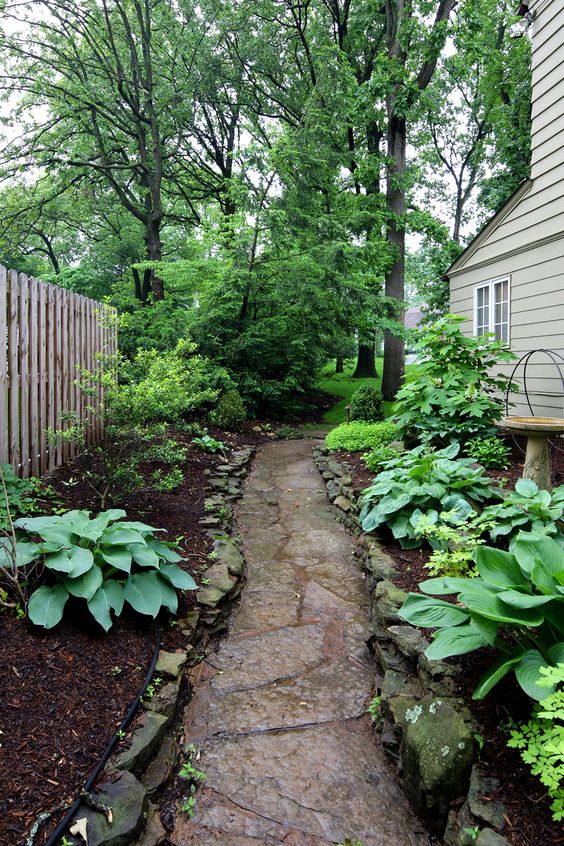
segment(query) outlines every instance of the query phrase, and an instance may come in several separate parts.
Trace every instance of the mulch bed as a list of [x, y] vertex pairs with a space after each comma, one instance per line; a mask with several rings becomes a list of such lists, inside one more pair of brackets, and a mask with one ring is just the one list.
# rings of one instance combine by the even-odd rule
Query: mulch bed
[[[106, 635], [85, 614], [79, 601], [52, 632], [38, 629], [6, 612], [0, 614], [2, 706], [0, 712], [0, 845], [13, 846], [24, 843], [38, 814], [72, 802], [92, 771], [143, 682], [156, 642], [158, 621], [163, 625], [162, 641], [168, 650], [183, 645], [178, 627], [169, 627], [167, 617], [156, 621], [126, 612]], [[133, 494], [115, 504], [126, 510], [129, 519], [140, 520], [166, 530], [166, 539], [182, 538], [180, 551], [185, 557], [185, 567], [197, 580], [211, 544], [197, 523], [204, 514], [204, 500], [210, 491], [204, 471], [223, 461], [222, 455], [211, 456], [191, 444], [191, 438], [175, 430], [169, 434], [190, 449], [183, 467], [184, 481], [175, 492]], [[87, 454], [51, 474], [48, 480], [66, 509], [100, 510], [94, 493], [82, 477], [94, 460]], [[273, 436], [256, 423], [246, 423], [242, 431], [234, 436], [209, 426], [209, 433], [232, 447], [263, 442]], [[39, 830], [34, 846], [42, 846], [63, 813], [59, 812]], [[186, 613], [195, 601], [190, 592], [180, 596], [179, 615]], [[148, 471], [160, 466], [156, 464], [146, 466]]]
[[[525, 696], [512, 675], [505, 678], [482, 702], [472, 700], [472, 693], [483, 674], [495, 658], [493, 650], [481, 650], [457, 659], [462, 668], [458, 695], [465, 699], [470, 709], [483, 728], [483, 747], [480, 760], [489, 774], [499, 779], [500, 787], [494, 798], [503, 803], [506, 810], [506, 825], [502, 834], [515, 846], [538, 846], [542, 844], [564, 844], [564, 832], [561, 825], [552, 820], [549, 801], [539, 781], [522, 762], [518, 751], [505, 746], [508, 734], [504, 728], [510, 717], [516, 721], [529, 719], [532, 701]], [[427, 549], [402, 550], [389, 534], [382, 538], [383, 548], [395, 561], [401, 574], [393, 581], [405, 591], [418, 591], [418, 584], [430, 576], [424, 565], [431, 555]], [[506, 480], [505, 487], [511, 489], [522, 475], [525, 443], [508, 436], [506, 442], [512, 448], [511, 465], [505, 470], [487, 472], [491, 477], [501, 481]], [[345, 461], [350, 468], [355, 489], [360, 490], [368, 486], [375, 475], [366, 470], [359, 453], [351, 454], [340, 451], [334, 454], [341, 461]], [[554, 486], [564, 484], [564, 450], [552, 448], [552, 480]]]

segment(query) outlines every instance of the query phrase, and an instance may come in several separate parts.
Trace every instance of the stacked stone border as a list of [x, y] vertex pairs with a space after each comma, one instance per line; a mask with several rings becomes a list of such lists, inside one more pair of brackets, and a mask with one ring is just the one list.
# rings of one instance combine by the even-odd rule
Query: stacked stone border
[[369, 645], [383, 676], [378, 692], [379, 718], [376, 722], [383, 748], [398, 770], [405, 791], [414, 809], [433, 834], [444, 839], [445, 846], [509, 846], [509, 841], [499, 833], [504, 825], [504, 807], [492, 798], [499, 785], [499, 781], [488, 776], [479, 762], [481, 730], [462, 699], [456, 697], [456, 679], [462, 669], [454, 663], [428, 660], [423, 653], [429, 642], [420, 630], [404, 622], [397, 614], [407, 594], [393, 583], [398, 572], [392, 558], [386, 554], [375, 535], [363, 533], [359, 519], [361, 490], [354, 489], [350, 469], [321, 445], [313, 449], [314, 461], [325, 482], [328, 497], [337, 510], [338, 519], [357, 537], [356, 553], [363, 571], [368, 575], [371, 603]]
[[245, 564], [234, 522], [233, 503], [242, 496], [242, 486], [256, 451], [255, 446], [244, 446], [231, 454], [228, 460], [206, 473], [213, 492], [205, 501], [205, 517], [199, 522], [213, 544], [211, 563], [205, 573], [206, 584], [198, 590], [196, 608], [176, 622], [186, 639], [184, 649], [173, 652], [160, 650], [153, 678], [163, 679], [161, 684], [144, 697], [141, 715], [129, 737], [128, 747], [113, 754], [100, 777], [100, 785], [93, 794], [86, 796], [70, 827], [75, 833], [67, 841], [77, 846], [85, 842], [80, 833], [81, 826], [87, 838], [88, 846], [156, 846], [164, 841], [167, 835], [154, 800], [158, 791], [167, 784], [175, 773], [182, 751], [177, 738], [175, 723], [184, 678], [187, 673], [196, 671], [210, 639], [226, 627], [232, 603], [240, 593], [244, 577]]

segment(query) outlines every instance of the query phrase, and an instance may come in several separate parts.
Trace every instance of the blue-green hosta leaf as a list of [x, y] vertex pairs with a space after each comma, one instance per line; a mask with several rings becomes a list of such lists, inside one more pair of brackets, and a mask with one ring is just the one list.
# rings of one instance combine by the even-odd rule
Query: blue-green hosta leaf
[[527, 574], [531, 574], [535, 564], [540, 563], [547, 567], [552, 574], [564, 569], [564, 551], [556, 541], [545, 535], [524, 532], [520, 532], [511, 544], [511, 551], [517, 559], [522, 570]]
[[85, 573], [77, 578], [64, 578], [64, 585], [71, 595], [89, 600], [96, 592], [103, 582], [102, 570], [95, 564]]
[[18, 528], [22, 528], [32, 534], [37, 534], [46, 541], [56, 544], [60, 547], [71, 546], [74, 532], [70, 528], [62, 523], [60, 517], [39, 517], [31, 518], [25, 517], [14, 521], [14, 525]]
[[426, 594], [437, 595], [445, 595], [456, 594], [465, 588], [470, 581], [476, 581], [473, 579], [459, 577], [439, 576], [424, 581], [419, 584], [419, 588]]
[[490, 620], [483, 617], [471, 614], [470, 615], [472, 626], [478, 630], [490, 646], [494, 646], [495, 644], [500, 625], [497, 621]]
[[413, 527], [411, 526], [409, 517], [407, 512], [398, 514], [391, 525], [391, 527], [394, 538], [400, 540], [408, 536], [413, 533]]
[[460, 625], [469, 621], [469, 615], [464, 609], [445, 601], [414, 593], [409, 593], [398, 615], [413, 625], [429, 628], [444, 628]]
[[543, 563], [537, 562], [533, 567], [531, 574], [532, 581], [536, 588], [546, 595], [556, 595], [558, 583], [552, 575], [547, 567]]
[[84, 549], [78, 546], [74, 546], [69, 549], [63, 549], [56, 553], [50, 555], [46, 555], [44, 561], [47, 568], [55, 571], [64, 573], [71, 578], [77, 578], [90, 570], [94, 563], [93, 553], [88, 549]]
[[116, 547], [102, 551], [101, 554], [104, 561], [113, 567], [121, 571], [128, 573], [130, 572], [132, 563], [132, 555], [125, 546], [117, 546]]
[[[498, 595], [499, 599], [511, 606], [517, 608], [533, 608], [544, 605], [552, 601], [558, 601], [554, 595], [544, 595], [524, 593], [514, 590], [501, 591]], [[560, 601], [564, 601], [564, 596], [562, 596]]]
[[504, 603], [492, 589], [485, 585], [478, 584], [474, 585], [468, 584], [458, 596], [458, 601], [474, 614], [503, 623], [516, 624], [526, 626], [540, 626], [544, 621], [544, 615], [539, 608], [516, 608]]
[[160, 573], [176, 588], [184, 590], [197, 590], [197, 585], [194, 580], [190, 575], [175, 564], [171, 563], [164, 563], [160, 565]]
[[144, 543], [142, 544], [129, 544], [127, 548], [130, 553], [137, 564], [144, 567], [152, 567], [158, 569], [160, 560], [158, 554], [152, 549]]
[[142, 572], [130, 575], [125, 583], [124, 594], [125, 600], [138, 612], [149, 616], [156, 617], [161, 607], [161, 592], [158, 572]]
[[503, 655], [485, 672], [473, 693], [472, 698], [476, 700], [480, 700], [484, 698], [503, 677], [509, 673], [520, 660], [523, 653], [521, 649], [517, 654], [510, 657]]
[[161, 528], [157, 528], [144, 523], [139, 521], [123, 521], [119, 524], [121, 528], [128, 529], [132, 529], [138, 531], [142, 533], [147, 533], [162, 532], [167, 530]]
[[31, 596], [28, 603], [28, 614], [31, 621], [36, 625], [42, 626], [48, 629], [52, 628], [59, 623], [62, 618], [65, 605], [68, 599], [69, 593], [63, 585], [57, 585], [50, 587], [44, 585], [36, 590]]
[[382, 498], [379, 503], [378, 507], [380, 514], [385, 515], [396, 513], [406, 505], [410, 503], [412, 498], [410, 494], [405, 492], [403, 493], [392, 493]]
[[95, 518], [91, 520], [82, 533], [82, 537], [85, 537], [93, 541], [97, 541], [101, 535], [110, 524], [126, 516], [126, 512], [122, 509], [110, 509], [106, 511], [99, 513]]
[[535, 497], [539, 490], [538, 486], [533, 480], [527, 479], [519, 479], [515, 485], [515, 489], [518, 494], [524, 497], [528, 498]]
[[522, 571], [515, 556], [511, 553], [489, 547], [479, 546], [473, 556], [482, 580], [496, 589], [505, 589], [519, 587], [527, 588], [529, 584], [527, 577]]
[[367, 532], [371, 532], [385, 522], [385, 515], [381, 514], [378, 507], [371, 510], [367, 515], [362, 522], [363, 530]]
[[182, 556], [158, 539], [153, 537], [147, 537], [146, 540], [147, 545], [156, 552], [159, 558], [171, 563], [176, 563], [182, 560]]
[[110, 612], [113, 609], [118, 617], [122, 613], [124, 602], [124, 590], [122, 585], [114, 579], [108, 579], [103, 583], [92, 597], [88, 601], [88, 608], [99, 624], [103, 627], [105, 631], [108, 631], [112, 624], [112, 620]]
[[541, 675], [540, 668], [547, 666], [547, 662], [538, 650], [533, 649], [524, 653], [515, 667], [515, 675], [521, 687], [529, 697], [537, 701], [544, 699], [554, 692], [554, 688], [539, 687], [537, 683]]
[[137, 530], [127, 528], [123, 528], [118, 524], [115, 526], [109, 526], [103, 533], [100, 541], [103, 546], [126, 545], [134, 543], [143, 544], [145, 543], [143, 535]]
[[489, 641], [485, 638], [481, 632], [470, 623], [441, 629], [436, 633], [432, 642], [425, 650], [425, 656], [431, 660], [441, 660], [448, 657], [465, 654], [488, 645]]
[[462, 521], [474, 514], [475, 510], [465, 498], [459, 495], [452, 494], [446, 497], [441, 502], [441, 507], [443, 511], [454, 512], [458, 519]]
[[[38, 555], [40, 551], [40, 547], [34, 543], [26, 541], [20, 541], [16, 542], [15, 557], [16, 568], [23, 568], [33, 561]], [[9, 538], [0, 537], [0, 567], [12, 568], [13, 564], [12, 558], [14, 552], [12, 542]]]
[[167, 608], [171, 613], [176, 614], [178, 607], [178, 599], [175, 591], [170, 582], [165, 579], [161, 578], [159, 580], [159, 585], [161, 593], [161, 604]]
[[550, 660], [551, 664], [555, 666], [560, 663], [564, 663], [564, 642], [554, 644], [554, 645], [548, 649], [547, 653]]

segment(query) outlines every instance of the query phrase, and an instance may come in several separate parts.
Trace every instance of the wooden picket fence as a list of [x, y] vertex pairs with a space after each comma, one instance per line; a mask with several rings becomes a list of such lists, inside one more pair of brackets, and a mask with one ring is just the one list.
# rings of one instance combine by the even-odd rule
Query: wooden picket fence
[[76, 443], [48, 437], [48, 431], [57, 432], [72, 426], [71, 416], [86, 424], [85, 438], [87, 447], [100, 441], [103, 436], [103, 419], [99, 411], [103, 398], [103, 387], [99, 380], [94, 380], [92, 396], [85, 393], [77, 383], [83, 370], [94, 373], [100, 370], [105, 357], [117, 353], [117, 326], [115, 309], [80, 295], [0, 266], [0, 463], [10, 463], [21, 477], [44, 474], [72, 458], [79, 448]]

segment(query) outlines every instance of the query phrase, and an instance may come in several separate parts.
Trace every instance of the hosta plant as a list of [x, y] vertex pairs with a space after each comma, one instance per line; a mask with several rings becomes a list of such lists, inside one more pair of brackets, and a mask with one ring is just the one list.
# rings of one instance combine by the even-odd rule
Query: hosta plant
[[363, 505], [360, 516], [364, 531], [370, 532], [385, 524], [404, 548], [415, 548], [424, 542], [418, 530], [418, 524], [422, 517], [434, 524], [463, 520], [476, 513], [478, 504], [495, 499], [498, 495], [482, 468], [473, 467], [472, 459], [457, 457], [459, 450], [458, 444], [454, 444], [438, 452], [424, 445], [402, 454], [386, 463], [386, 469], [377, 475], [372, 485], [363, 492]]
[[490, 537], [494, 540], [504, 537], [510, 540], [520, 531], [528, 531], [556, 536], [560, 535], [559, 521], [561, 521], [564, 513], [564, 485], [554, 489], [551, 493], [545, 490], [540, 490], [534, 481], [527, 479], [519, 479], [515, 486], [515, 490], [506, 493], [503, 501], [486, 507], [482, 513], [479, 523], [493, 524], [489, 531]]
[[538, 777], [552, 800], [551, 808], [554, 821], [564, 821], [564, 663], [559, 663], [557, 667], [541, 667], [537, 684], [542, 689], [550, 689], [554, 691], [540, 702], [534, 709], [532, 718], [528, 722], [520, 724], [510, 723], [510, 738], [507, 743], [508, 747], [519, 749], [524, 763], [529, 765], [532, 774]]
[[[437, 577], [419, 584], [422, 593], [409, 593], [399, 614], [412, 625], [437, 629], [434, 639], [425, 652], [428, 659], [442, 659], [471, 652], [482, 647], [494, 647], [499, 653], [499, 657], [483, 676], [473, 694], [475, 699], [482, 699], [506, 674], [513, 671], [523, 690], [533, 699], [539, 700], [547, 697], [547, 691], [537, 684], [540, 667], [564, 662], [564, 550], [548, 536], [522, 532], [513, 543], [511, 552], [482, 546], [476, 549], [475, 558], [478, 574], [476, 578]], [[456, 594], [456, 604], [434, 597]]]
[[31, 594], [28, 604], [28, 613], [32, 623], [51, 629], [61, 620], [67, 600], [72, 596], [85, 600], [88, 609], [98, 623], [107, 631], [112, 625], [112, 611], [119, 617], [126, 602], [136, 611], [155, 618], [162, 607], [176, 613], [178, 601], [175, 589], [194, 590], [197, 586], [191, 576], [178, 566], [181, 556], [166, 543], [156, 537], [158, 530], [141, 522], [127, 521], [125, 510], [113, 509], [100, 513], [93, 520], [87, 511], [70, 511], [60, 516], [22, 518], [14, 521], [18, 532], [17, 551], [20, 568], [25, 568], [38, 563], [43, 567], [45, 583]]

